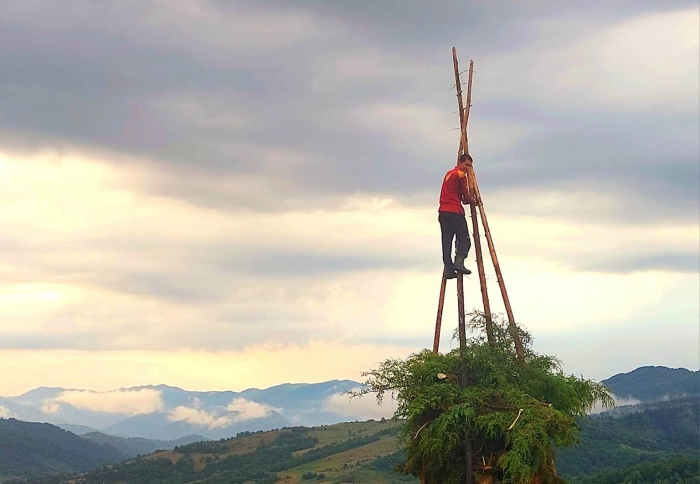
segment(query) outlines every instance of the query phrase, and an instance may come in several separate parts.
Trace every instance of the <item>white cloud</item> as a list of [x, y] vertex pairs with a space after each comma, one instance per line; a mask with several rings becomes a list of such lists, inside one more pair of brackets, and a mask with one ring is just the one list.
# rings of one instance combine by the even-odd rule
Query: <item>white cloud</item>
[[596, 31], [583, 38], [570, 35], [565, 31], [574, 27], [559, 19], [541, 22], [541, 41], [528, 51], [518, 50], [490, 56], [479, 63], [479, 101], [483, 102], [486, 98], [507, 98], [518, 92], [519, 97], [554, 110], [588, 109], [598, 107], [619, 112], [631, 111], [638, 112], [683, 113], [696, 116], [698, 93], [697, 87], [699, 75], [697, 58], [700, 41], [698, 30], [698, 8], [637, 16], [612, 25], [601, 31]]
[[[622, 398], [612, 394], [611, 395], [614, 401], [616, 407], [627, 406], [633, 406], [642, 402], [637, 399], [632, 397], [628, 398]], [[598, 414], [611, 409], [607, 408], [604, 408], [600, 402], [596, 402], [593, 408], [591, 409], [590, 414]]]
[[274, 411], [279, 410], [270, 406], [251, 401], [244, 398], [236, 398], [231, 401], [227, 407], [228, 411], [237, 413], [233, 418], [235, 422], [239, 422], [261, 418], [267, 417], [269, 415]]
[[130, 415], [147, 414], [161, 410], [164, 405], [161, 392], [153, 389], [140, 389], [136, 390], [120, 390], [105, 392], [99, 392], [84, 390], [66, 390], [56, 397], [45, 401], [41, 409], [46, 413], [57, 413], [59, 409], [58, 405], [65, 402], [76, 408], [98, 412]]
[[7, 407], [1, 406], [0, 407], [0, 418], [10, 418], [14, 417], [14, 415]]
[[327, 398], [325, 405], [325, 410], [344, 416], [360, 420], [387, 418], [392, 417], [397, 407], [396, 401], [390, 398], [385, 398], [380, 406], [373, 395], [368, 395], [361, 398], [352, 398], [346, 393], [336, 393]]
[[218, 415], [214, 412], [210, 412], [197, 408], [182, 406], [178, 406], [170, 411], [168, 414], [168, 419], [175, 422], [180, 421], [184, 421], [192, 424], [206, 427], [212, 429], [228, 426], [235, 421], [231, 416], [225, 415]]
[[41, 411], [46, 414], [58, 414], [61, 409], [61, 405], [57, 402], [49, 399], [44, 401], [41, 408]]
[[267, 405], [262, 404], [243, 398], [235, 398], [228, 404], [226, 408], [219, 411], [208, 411], [200, 408], [200, 400], [194, 399], [193, 403], [194, 407], [183, 406], [179, 406], [171, 410], [168, 414], [169, 421], [184, 421], [194, 425], [202, 426], [212, 429], [228, 426], [234, 423], [263, 418], [269, 415], [273, 411], [280, 410]]
[[637, 399], [632, 397], [626, 398], [619, 397], [613, 394], [613, 398], [616, 406], [632, 406], [641, 403], [641, 401]]

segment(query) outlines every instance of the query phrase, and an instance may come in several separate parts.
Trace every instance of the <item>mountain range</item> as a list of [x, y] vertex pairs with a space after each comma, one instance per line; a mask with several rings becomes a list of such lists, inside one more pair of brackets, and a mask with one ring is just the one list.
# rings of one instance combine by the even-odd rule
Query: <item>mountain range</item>
[[[80, 435], [97, 432], [117, 436], [169, 441], [196, 435], [210, 439], [228, 438], [245, 431], [257, 431], [294, 426], [315, 426], [391, 415], [393, 409], [390, 404], [383, 408], [377, 407], [371, 399], [349, 400], [347, 392], [362, 385], [353, 380], [334, 380], [320, 383], [283, 384], [264, 389], [251, 388], [240, 392], [228, 391], [189, 391], [166, 385], [129, 387], [107, 392], [41, 387], [15, 397], [0, 397], [0, 417], [13, 417], [19, 420], [51, 423]], [[700, 371], [652, 366], [646, 366], [627, 373], [619, 374], [602, 381], [622, 403], [650, 402], [686, 396], [700, 396]]]
[[[335, 380], [316, 384], [284, 384], [265, 389], [249, 389], [241, 392], [225, 391], [196, 392], [165, 385], [129, 387], [107, 392], [58, 388], [41, 387], [15, 397], [0, 397], [0, 417], [12, 417], [19, 420], [51, 423], [80, 434], [97, 431], [117, 436], [167, 440], [173, 440], [196, 434], [212, 439], [227, 438], [244, 431], [257, 431], [296, 425], [312, 426], [373, 417], [377, 409], [367, 409], [367, 405], [354, 407], [346, 395], [349, 390], [361, 386], [358, 382], [347, 380]], [[388, 416], [392, 413], [390, 409], [385, 412]]]

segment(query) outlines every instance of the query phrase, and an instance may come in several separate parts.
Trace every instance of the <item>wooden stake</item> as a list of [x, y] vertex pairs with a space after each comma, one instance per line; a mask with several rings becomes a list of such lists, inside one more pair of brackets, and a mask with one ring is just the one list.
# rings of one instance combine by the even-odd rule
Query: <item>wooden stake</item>
[[509, 330], [514, 341], [517, 356], [520, 361], [524, 363], [524, 351], [507, 292], [505, 284], [493, 241], [480, 192], [476, 178], [475, 172], [471, 169], [471, 182], [474, 188], [477, 199], [482, 222], [490, 253], [496, 274], [499, 287], [501, 292], [509, 323]]
[[465, 472], [465, 484], [475, 484], [474, 469], [474, 464], [473, 460], [474, 454], [471, 440], [468, 435], [465, 450], [466, 465]]
[[[487, 340], [491, 344], [495, 344], [495, 337], [493, 331], [492, 317], [490, 307], [490, 302], [488, 296], [481, 244], [479, 231], [478, 220], [476, 213], [476, 207], [470, 204], [470, 213], [472, 221], [472, 229], [478, 273], [486, 323]], [[461, 148], [463, 148], [465, 153], [469, 154], [468, 138], [466, 132], [466, 127], [470, 111], [471, 102], [473, 71], [473, 61], [470, 61], [468, 84], [467, 85], [467, 104], [465, 110], [464, 119], [461, 120], [463, 125]], [[470, 190], [470, 194], [474, 192], [472, 184], [468, 183]]]
[[441, 324], [446, 286], [447, 281], [444, 270], [443, 273], [440, 291], [436, 322], [434, 339], [433, 346], [433, 353], [437, 354], [439, 350], [439, 345], [441, 329]]
[[[470, 63], [467, 87], [467, 103], [464, 109], [464, 116], [460, 116], [461, 124], [461, 148], [465, 154], [469, 154], [469, 149], [467, 131], [467, 125], [469, 117], [471, 105], [472, 82], [473, 76], [473, 61], [470, 59]], [[460, 93], [460, 100], [461, 98], [461, 84], [459, 89]], [[458, 150], [458, 159], [461, 154]]]
[[[475, 254], [478, 272], [482, 299], [484, 310], [487, 339], [490, 344], [495, 344], [495, 337], [493, 331], [493, 325], [489, 299], [488, 295], [487, 288], [481, 243], [477, 212], [475, 205], [470, 205], [470, 213], [472, 221], [472, 228], [475, 250]], [[475, 193], [474, 189], [471, 193]]]
[[[468, 145], [466, 131], [468, 120], [469, 110], [469, 106], [471, 98], [471, 87], [473, 67], [473, 62], [470, 62], [470, 70], [468, 82], [468, 89], [467, 106], [466, 111], [463, 105], [461, 83], [456, 50], [453, 46], [452, 50], [454, 70], [461, 130], [460, 145], [458, 152], [458, 160], [463, 152], [467, 153]], [[458, 330], [460, 349], [462, 350], [466, 349], [466, 329], [463, 279], [463, 275], [458, 272], [457, 281], [458, 315]]]
[[[460, 137], [460, 143], [457, 155], [457, 160], [464, 153], [468, 153], [467, 126], [471, 101], [471, 90], [473, 70], [473, 62], [470, 60], [467, 95], [467, 106], [465, 111], [462, 100], [462, 93], [456, 49], [453, 47], [452, 51], [457, 95], [461, 130]], [[465, 388], [466, 384], [466, 378], [464, 360], [464, 356], [466, 349], [466, 330], [464, 298], [463, 275], [459, 272], [457, 280], [458, 312], [458, 331], [461, 356], [460, 381], [460, 387]], [[465, 453], [465, 470], [466, 484], [473, 484], [474, 480], [473, 463], [473, 450], [471, 446], [471, 441], [467, 440], [464, 451]]]
[[460, 348], [462, 350], [466, 350], [466, 329], [465, 314], [464, 293], [463, 274], [458, 273], [457, 280], [457, 290], [458, 312], [458, 332]]

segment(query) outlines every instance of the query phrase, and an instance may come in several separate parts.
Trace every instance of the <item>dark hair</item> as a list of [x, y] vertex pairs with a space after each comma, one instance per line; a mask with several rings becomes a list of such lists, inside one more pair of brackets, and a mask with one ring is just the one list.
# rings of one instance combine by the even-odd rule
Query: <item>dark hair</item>
[[468, 154], [464, 153], [459, 158], [459, 163], [464, 163], [468, 161], [473, 163], [473, 161], [472, 157]]

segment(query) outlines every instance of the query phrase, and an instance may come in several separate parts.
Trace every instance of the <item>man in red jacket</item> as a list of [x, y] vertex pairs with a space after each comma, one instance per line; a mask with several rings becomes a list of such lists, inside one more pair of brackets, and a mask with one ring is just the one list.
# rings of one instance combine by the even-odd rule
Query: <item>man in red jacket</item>
[[[473, 161], [469, 154], [463, 154], [459, 159], [457, 166], [453, 169], [447, 172], [443, 181], [440, 197], [439, 215], [442, 237], [442, 250], [445, 274], [446, 278], [450, 279], [458, 277], [455, 271], [465, 274], [472, 273], [464, 265], [464, 261], [468, 254], [471, 244], [463, 204], [476, 204], [475, 200], [469, 193], [467, 181], [467, 172], [471, 167]], [[456, 256], [453, 264], [451, 254], [452, 242], [456, 235]]]

